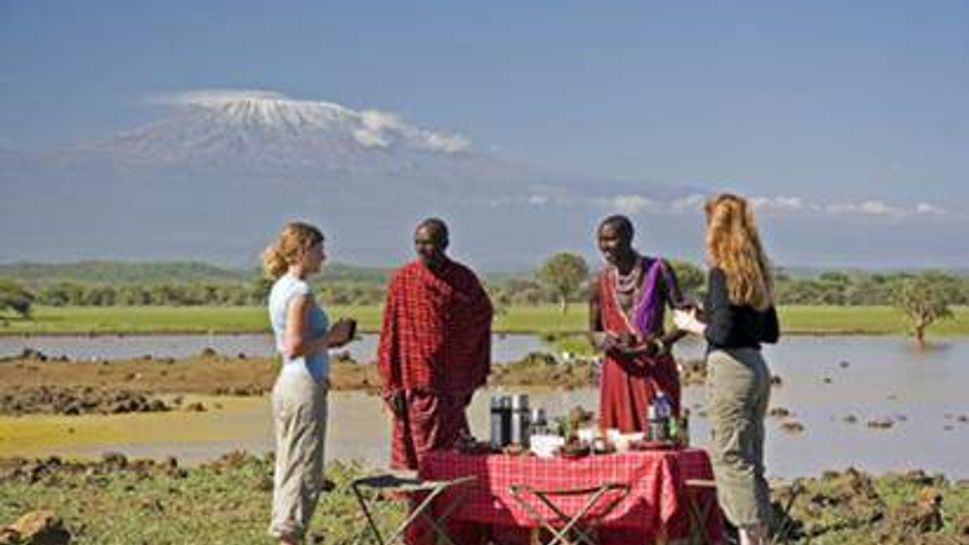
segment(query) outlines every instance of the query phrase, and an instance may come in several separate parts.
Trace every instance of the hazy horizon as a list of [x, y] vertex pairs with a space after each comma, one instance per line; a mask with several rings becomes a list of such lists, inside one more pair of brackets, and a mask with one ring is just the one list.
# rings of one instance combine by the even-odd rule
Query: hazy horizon
[[109, 1], [86, 5], [14, 0], [0, 7], [0, 262], [190, 258], [239, 267], [249, 263], [289, 219], [304, 219], [320, 225], [330, 236], [334, 259], [367, 265], [399, 262], [409, 257], [411, 228], [422, 216], [441, 215], [453, 225], [455, 256], [492, 271], [533, 267], [539, 256], [563, 250], [578, 251], [595, 262], [593, 231], [598, 220], [615, 211], [628, 214], [637, 224], [641, 251], [698, 262], [702, 259], [702, 199], [720, 191], [740, 192], [754, 202], [766, 247], [776, 263], [815, 268], [969, 268], [964, 239], [969, 227], [969, 5], [955, 1], [916, 6], [902, 1], [787, 5], [765, 2], [695, 6], [655, 3], [597, 6], [566, 2], [551, 8], [498, 2], [482, 6], [431, 2], [418, 7], [364, 2], [341, 5], [290, 2], [287, 10], [249, 2], [156, 5]]

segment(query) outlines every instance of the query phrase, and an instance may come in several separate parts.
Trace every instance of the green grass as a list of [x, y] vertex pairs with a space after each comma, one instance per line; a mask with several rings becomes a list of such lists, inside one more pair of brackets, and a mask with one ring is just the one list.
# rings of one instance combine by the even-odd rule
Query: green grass
[[[910, 327], [901, 311], [891, 306], [817, 306], [800, 305], [780, 307], [780, 318], [783, 330], [792, 333], [860, 333], [880, 334], [887, 333], [907, 334]], [[962, 335], [969, 334], [969, 307], [953, 307], [953, 318], [938, 322], [928, 329], [929, 335]]]
[[[158, 469], [148, 474], [134, 470], [81, 472], [77, 474], [61, 471], [33, 483], [15, 480], [0, 483], [0, 521], [7, 523], [32, 510], [51, 509], [63, 520], [75, 544], [125, 545], [147, 543], [155, 545], [192, 543], [223, 544], [266, 544], [274, 542], [267, 534], [271, 501], [272, 466], [268, 461], [247, 456], [238, 458], [230, 467], [203, 467], [191, 469], [183, 476], [170, 475]], [[347, 489], [350, 480], [366, 471], [361, 464], [334, 462], [327, 466], [327, 475], [337, 485], [339, 492], [322, 496], [310, 526], [310, 536], [323, 536], [323, 543], [349, 543], [364, 525], [354, 498]]]
[[[5, 314], [6, 326], [0, 326], [0, 333], [161, 333], [185, 332], [194, 333], [265, 332], [269, 330], [266, 310], [260, 307], [55, 307], [37, 306], [31, 319], [26, 320]], [[908, 327], [901, 312], [889, 306], [844, 307], [832, 306], [787, 306], [780, 309], [782, 328], [787, 333], [905, 334]], [[577, 332], [586, 330], [588, 318], [585, 305], [573, 305], [565, 316], [553, 304], [530, 307], [512, 307], [504, 314], [496, 316], [494, 331], [524, 333]], [[358, 319], [362, 332], [374, 332], [380, 330], [381, 310], [377, 305], [327, 307], [331, 317], [350, 316]], [[969, 335], [969, 307], [956, 307], [954, 318], [939, 322], [929, 329], [929, 335]]]
[[[165, 466], [128, 463], [125, 468], [103, 463], [67, 467], [42, 461], [34, 479], [23, 473], [4, 475], [4, 461], [0, 460], [0, 523], [12, 522], [25, 513], [48, 508], [62, 519], [76, 545], [183, 544], [244, 545], [273, 543], [266, 535], [271, 501], [272, 465], [269, 459], [235, 453], [222, 458], [219, 462], [183, 471], [168, 470]], [[959, 520], [969, 506], [969, 485], [934, 477], [928, 486], [942, 496], [943, 529], [924, 533], [900, 524], [902, 510], [927, 485], [919, 479], [890, 474], [876, 476], [840, 474], [829, 477], [804, 479], [805, 492], [800, 495], [791, 513], [812, 534], [791, 540], [796, 545], [885, 544], [929, 545], [960, 542], [959, 534], [965, 522]], [[310, 543], [351, 544], [365, 524], [348, 485], [352, 479], [374, 470], [354, 461], [335, 461], [328, 464], [326, 474], [336, 484], [333, 492], [322, 495], [309, 528]], [[404, 514], [398, 503], [388, 501], [387, 518], [381, 517], [385, 529], [391, 528]], [[853, 483], [871, 483], [861, 487], [851, 487]]]

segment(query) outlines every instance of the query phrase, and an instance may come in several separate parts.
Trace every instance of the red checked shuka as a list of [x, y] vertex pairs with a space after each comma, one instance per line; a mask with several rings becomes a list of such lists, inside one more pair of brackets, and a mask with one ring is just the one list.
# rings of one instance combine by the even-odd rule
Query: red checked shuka
[[475, 390], [485, 384], [490, 370], [491, 325], [493, 310], [490, 300], [473, 272], [459, 263], [447, 261], [439, 271], [433, 272], [419, 261], [413, 261], [395, 272], [389, 285], [378, 352], [378, 366], [382, 381], [382, 393], [394, 415], [391, 467], [415, 469], [426, 451], [451, 447], [468, 426], [465, 410]]

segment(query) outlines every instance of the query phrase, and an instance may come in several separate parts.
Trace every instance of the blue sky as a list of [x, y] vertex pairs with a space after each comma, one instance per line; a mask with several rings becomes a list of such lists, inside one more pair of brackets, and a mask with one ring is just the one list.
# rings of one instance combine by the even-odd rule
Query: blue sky
[[755, 195], [796, 197], [826, 203], [855, 203], [876, 199], [907, 209], [924, 202], [958, 214], [969, 202], [969, 4], [963, 1], [665, 2], [175, 2], [62, 2], [6, 0], [0, 3], [0, 147], [34, 149], [107, 136], [163, 116], [162, 106], [148, 103], [145, 97], [201, 89], [268, 89], [297, 98], [391, 111], [420, 124], [466, 135], [476, 148], [513, 159], [596, 176], [732, 189]]

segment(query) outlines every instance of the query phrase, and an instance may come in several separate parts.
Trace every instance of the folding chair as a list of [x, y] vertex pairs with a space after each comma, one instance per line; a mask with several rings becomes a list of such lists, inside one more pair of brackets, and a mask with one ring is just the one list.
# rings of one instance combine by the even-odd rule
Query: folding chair
[[[690, 534], [688, 544], [693, 545], [707, 545], [711, 543], [706, 531], [706, 521], [713, 509], [719, 509], [716, 497], [716, 485], [714, 480], [694, 479], [685, 480], [687, 501], [690, 517]], [[790, 511], [796, 499], [804, 489], [796, 479], [790, 486], [790, 496], [785, 506], [777, 505], [782, 508], [774, 512], [769, 541], [772, 545], [786, 544], [790, 542], [796, 521], [790, 515]]]
[[[555, 545], [559, 543], [563, 545], [597, 545], [596, 529], [609, 514], [628, 496], [630, 489], [629, 484], [605, 483], [599, 486], [573, 489], [543, 490], [523, 484], [509, 486], [511, 495], [529, 514], [540, 526], [535, 530], [539, 531], [543, 528], [551, 533], [552, 539], [543, 545]], [[552, 498], [570, 497], [585, 496], [586, 500], [579, 510], [570, 515], [554, 502]], [[540, 505], [544, 505], [554, 514], [550, 518], [540, 513]], [[600, 509], [595, 509], [602, 499], [608, 495], [612, 497], [605, 500]], [[537, 541], [537, 534], [533, 533], [533, 542]]]
[[690, 523], [688, 541], [689, 545], [711, 545], [706, 525], [709, 515], [718, 507], [716, 495], [716, 486], [714, 480], [698, 479], [686, 479], [685, 484], [686, 500]]
[[795, 479], [790, 485], [789, 496], [788, 500], [779, 513], [775, 510], [772, 523], [770, 544], [788, 544], [793, 535], [797, 521], [790, 516], [790, 512], [796, 499], [805, 490], [799, 480]]
[[[355, 479], [350, 486], [367, 521], [367, 526], [356, 539], [355, 544], [363, 543], [368, 534], [378, 545], [390, 545], [403, 539], [408, 528], [420, 519], [437, 536], [437, 543], [456, 545], [444, 528], [445, 523], [467, 492], [465, 485], [475, 482], [476, 476], [468, 476], [450, 480], [436, 481], [427, 481], [390, 474], [383, 474]], [[380, 528], [380, 517], [386, 513], [388, 507], [381, 507], [381, 503], [393, 502], [404, 501], [408, 506], [408, 513], [404, 520], [391, 532], [386, 535], [382, 534]], [[444, 509], [436, 513], [431, 508], [436, 498], [446, 491], [461, 488], [457, 495]]]

